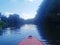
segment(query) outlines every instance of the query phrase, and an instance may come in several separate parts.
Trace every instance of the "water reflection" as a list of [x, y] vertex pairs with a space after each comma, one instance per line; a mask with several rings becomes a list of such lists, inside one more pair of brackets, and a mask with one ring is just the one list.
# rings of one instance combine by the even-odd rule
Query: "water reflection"
[[17, 45], [17, 44], [28, 36], [31, 35], [37, 38], [42, 41], [44, 40], [40, 34], [41, 32], [39, 34], [39, 32], [36, 25], [32, 24], [26, 24], [22, 26], [18, 29], [11, 30], [10, 28], [4, 29], [6, 30], [1, 30], [0, 33], [1, 33], [0, 38], [0, 45]]
[[25, 25], [20, 28], [20, 30], [21, 34], [27, 37], [27, 36], [31, 35], [39, 39], [41, 39], [41, 37], [38, 32], [36, 25], [28, 24]]

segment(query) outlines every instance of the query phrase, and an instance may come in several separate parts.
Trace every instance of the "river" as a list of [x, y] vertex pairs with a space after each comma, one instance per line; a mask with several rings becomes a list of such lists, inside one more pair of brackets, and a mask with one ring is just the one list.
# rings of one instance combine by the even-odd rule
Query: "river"
[[[0, 29], [0, 45], [18, 45], [18, 43], [22, 41], [24, 39], [29, 36], [33, 36], [37, 38], [38, 40], [43, 41], [48, 41], [44, 39], [43, 40], [42, 36], [41, 36], [39, 31], [38, 30], [36, 25], [32, 24], [26, 24], [22, 26], [18, 29], [14, 29], [12, 30], [9, 28], [6, 29], [1, 31]], [[48, 45], [44, 43], [46, 42], [42, 42], [46, 45]]]

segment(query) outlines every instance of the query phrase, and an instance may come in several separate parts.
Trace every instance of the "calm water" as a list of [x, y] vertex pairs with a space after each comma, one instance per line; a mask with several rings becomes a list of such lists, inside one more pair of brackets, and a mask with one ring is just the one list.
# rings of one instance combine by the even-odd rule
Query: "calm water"
[[[16, 29], [12, 30], [9, 28], [5, 29], [7, 30], [3, 30], [1, 31], [0, 29], [0, 45], [16, 45], [24, 39], [30, 35], [31, 35], [35, 37], [41, 41], [46, 41], [48, 40], [43, 39], [39, 32], [38, 31], [37, 26], [32, 24], [26, 24], [22, 26], [21, 25], [20, 29]], [[47, 45], [46, 43], [45, 45]], [[44, 43], [45, 43], [46, 42], [44, 42]]]

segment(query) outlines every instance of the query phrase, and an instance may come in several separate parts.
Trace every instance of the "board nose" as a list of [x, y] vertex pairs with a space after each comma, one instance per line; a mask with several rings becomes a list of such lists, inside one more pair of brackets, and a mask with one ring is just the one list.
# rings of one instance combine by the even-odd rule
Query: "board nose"
[[18, 44], [19, 45], [44, 45], [43, 42], [39, 41], [38, 39], [33, 36], [29, 35], [31, 36], [29, 36], [23, 40], [23, 41]]

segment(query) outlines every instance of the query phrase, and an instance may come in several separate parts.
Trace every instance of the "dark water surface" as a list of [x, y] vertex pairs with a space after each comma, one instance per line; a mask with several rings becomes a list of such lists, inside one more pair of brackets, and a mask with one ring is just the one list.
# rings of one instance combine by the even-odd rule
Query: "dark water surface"
[[[18, 45], [18, 43], [22, 41], [24, 39], [30, 35], [35, 37], [41, 41], [44, 41], [42, 42], [46, 45], [48, 44], [46, 44], [47, 40], [41, 37], [44, 37], [41, 35], [39, 35], [43, 33], [39, 33], [39, 32], [36, 25], [32, 24], [26, 24], [22, 26], [18, 29], [16, 29], [10, 30], [12, 29], [8, 28], [4, 30], [0, 30], [0, 45]], [[41, 29], [40, 28], [40, 30], [41, 30]]]

